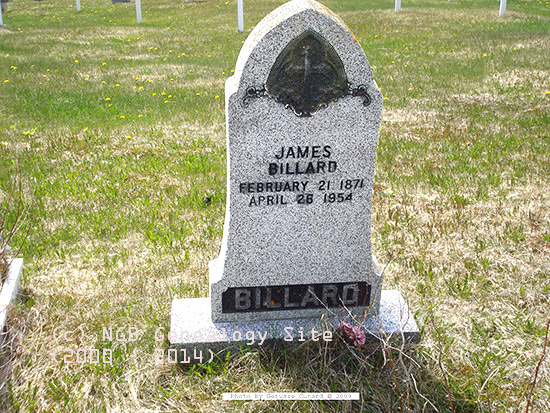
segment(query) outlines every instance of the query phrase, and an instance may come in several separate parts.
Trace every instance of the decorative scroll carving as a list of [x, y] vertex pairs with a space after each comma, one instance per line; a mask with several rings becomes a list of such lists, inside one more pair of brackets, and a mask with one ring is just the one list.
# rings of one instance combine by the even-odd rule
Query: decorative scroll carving
[[360, 85], [354, 88], [353, 89], [350, 84], [348, 93], [355, 97], [359, 96], [363, 98], [363, 105], [365, 106], [369, 106], [372, 101], [371, 97], [370, 96], [367, 92], [367, 87], [364, 85]]
[[244, 106], [248, 106], [249, 104], [249, 99], [256, 98], [258, 98], [266, 96], [266, 91], [265, 87], [258, 89], [254, 87], [251, 87], [247, 88], [245, 97], [243, 98], [242, 102]]

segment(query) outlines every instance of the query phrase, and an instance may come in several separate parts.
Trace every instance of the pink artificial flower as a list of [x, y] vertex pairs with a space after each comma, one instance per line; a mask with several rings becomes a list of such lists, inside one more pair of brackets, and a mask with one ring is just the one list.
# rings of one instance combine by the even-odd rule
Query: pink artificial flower
[[362, 346], [366, 343], [366, 336], [364, 332], [358, 327], [356, 327], [354, 345], [358, 348]]
[[366, 337], [365, 333], [361, 330], [360, 326], [353, 326], [349, 323], [345, 322], [340, 322], [338, 326], [341, 331], [342, 331], [344, 336], [348, 339], [353, 342], [356, 347], [362, 347], [366, 342]]

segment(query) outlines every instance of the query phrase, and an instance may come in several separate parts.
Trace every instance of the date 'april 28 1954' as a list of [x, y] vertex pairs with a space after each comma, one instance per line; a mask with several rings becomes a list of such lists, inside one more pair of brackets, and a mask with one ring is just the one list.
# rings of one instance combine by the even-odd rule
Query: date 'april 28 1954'
[[[293, 203], [304, 205], [311, 205], [317, 200], [327, 204], [347, 202], [353, 201], [354, 192], [365, 187], [364, 179], [343, 179], [338, 181], [326, 180], [320, 180], [316, 184], [309, 181], [260, 182], [245, 182], [239, 184], [239, 192], [245, 194], [251, 194], [248, 204], [249, 207], [256, 206], [266, 206], [287, 205]], [[289, 194], [286, 192], [300, 192], [296, 194]]]

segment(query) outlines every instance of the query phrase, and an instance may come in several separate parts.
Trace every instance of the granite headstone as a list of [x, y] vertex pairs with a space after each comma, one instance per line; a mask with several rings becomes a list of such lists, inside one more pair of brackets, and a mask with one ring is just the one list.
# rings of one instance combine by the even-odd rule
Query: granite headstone
[[[382, 292], [382, 276], [371, 250], [371, 212], [374, 171], [382, 106], [382, 95], [373, 78], [368, 61], [357, 39], [341, 19], [323, 5], [311, 0], [294, 0], [281, 6], [264, 18], [249, 35], [238, 57], [235, 73], [226, 83], [226, 108], [228, 164], [226, 216], [220, 256], [209, 263], [210, 299], [175, 299], [172, 308], [172, 344], [178, 346], [208, 345], [220, 348], [239, 341], [246, 331], [268, 331], [268, 339], [278, 341], [288, 332], [284, 327], [318, 328], [322, 316], [334, 323], [355, 316], [360, 318], [367, 328], [416, 334], [416, 325], [398, 292]], [[196, 331], [205, 333], [183, 339], [178, 339], [177, 331]]]

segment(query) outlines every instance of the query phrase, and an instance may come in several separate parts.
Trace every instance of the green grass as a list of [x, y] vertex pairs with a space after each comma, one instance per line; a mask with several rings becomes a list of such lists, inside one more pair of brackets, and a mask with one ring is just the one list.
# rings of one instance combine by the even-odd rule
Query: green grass
[[[74, 1], [44, 1], [41, 5], [31, 0], [13, 0], [0, 33], [0, 202], [4, 202], [19, 170], [29, 200], [28, 237], [22, 251], [25, 261], [22, 297], [12, 317], [15, 359], [2, 392], [3, 408], [19, 411], [362, 411], [369, 412], [412, 411], [498, 412], [525, 411], [528, 398], [535, 411], [550, 411], [550, 381], [547, 357], [542, 363], [531, 400], [528, 396], [536, 366], [542, 354], [550, 303], [550, 37], [550, 2], [509, 2], [507, 14], [499, 18], [496, 0], [454, 1], [416, 0], [403, 2], [403, 12], [395, 14], [392, 1], [329, 1], [325, 4], [344, 19], [363, 46], [385, 99], [377, 159], [373, 205], [373, 249], [385, 270], [385, 289], [399, 288], [406, 296], [422, 329], [422, 341], [405, 356], [397, 352], [369, 355], [351, 349], [339, 340], [328, 344], [309, 343], [296, 352], [258, 352], [183, 371], [167, 363], [155, 364], [154, 351], [166, 352], [167, 340], [154, 340], [157, 327], [168, 329], [171, 300], [208, 295], [208, 261], [217, 256], [223, 231], [226, 177], [224, 83], [234, 67], [243, 40], [258, 21], [283, 2], [261, 0], [245, 4], [245, 34], [236, 31], [236, 1], [174, 2], [163, 0], [143, 3], [143, 25], [136, 25], [134, 5], [82, 0], [82, 13], [76, 14]], [[221, 402], [222, 391], [360, 391], [360, 402]], [[80, 346], [112, 354], [112, 363], [66, 363]], [[138, 341], [103, 338], [103, 327], [137, 327]], [[21, 244], [27, 232], [21, 230], [14, 244]]]

